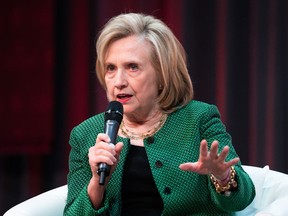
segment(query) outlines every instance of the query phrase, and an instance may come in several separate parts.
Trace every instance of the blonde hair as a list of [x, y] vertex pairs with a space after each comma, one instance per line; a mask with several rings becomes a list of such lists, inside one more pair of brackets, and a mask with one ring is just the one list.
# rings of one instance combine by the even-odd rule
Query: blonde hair
[[163, 112], [170, 113], [174, 111], [174, 110], [187, 104], [193, 97], [193, 86], [187, 69], [186, 58], [186, 54], [183, 47], [167, 25], [160, 20], [148, 15], [132, 13], [118, 15], [109, 20], [100, 33], [99, 37], [96, 44], [97, 59], [96, 62], [96, 73], [100, 83], [106, 90], [105, 77], [105, 68], [104, 66], [106, 54], [110, 44], [115, 41], [133, 35], [138, 35], [142, 37], [150, 43], [152, 48], [151, 59], [153, 65], [159, 78], [157, 81], [160, 88], [159, 90], [158, 103]]

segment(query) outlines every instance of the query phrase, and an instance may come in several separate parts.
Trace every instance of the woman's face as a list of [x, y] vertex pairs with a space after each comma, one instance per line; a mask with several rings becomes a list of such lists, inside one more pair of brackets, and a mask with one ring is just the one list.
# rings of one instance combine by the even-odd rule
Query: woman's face
[[122, 103], [124, 107], [124, 114], [129, 115], [136, 116], [144, 118], [158, 111], [158, 106], [155, 101], [158, 95], [158, 84], [155, 70], [152, 65], [151, 58], [151, 44], [139, 36], [131, 36], [112, 42], [107, 51], [105, 58], [105, 81], [107, 88], [107, 96], [110, 101], [116, 100]]

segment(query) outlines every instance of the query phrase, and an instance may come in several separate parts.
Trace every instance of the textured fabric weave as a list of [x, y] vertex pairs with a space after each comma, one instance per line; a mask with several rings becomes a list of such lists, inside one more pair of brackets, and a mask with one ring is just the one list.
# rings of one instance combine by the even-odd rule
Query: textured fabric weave
[[[232, 145], [230, 137], [220, 119], [220, 115], [216, 106], [193, 100], [187, 105], [169, 115], [165, 124], [154, 136], [153, 144], [149, 138], [144, 140], [145, 147], [152, 173], [157, 187], [164, 204], [163, 215], [167, 216], [172, 215], [176, 216], [185, 215], [205, 216], [210, 215], [233, 215], [233, 212], [241, 210], [251, 203], [255, 195], [255, 191], [254, 186], [250, 178], [243, 170], [240, 163], [235, 166], [237, 174], [238, 189], [228, 197], [217, 193], [208, 176], [180, 170], [179, 165], [186, 162], [194, 162], [198, 160], [199, 154], [199, 146], [202, 139], [206, 139], [210, 145], [215, 140], [219, 140], [219, 148], [222, 149], [226, 145], [230, 146], [230, 151], [227, 160], [238, 157]], [[88, 160], [88, 149], [95, 144], [97, 134], [103, 132], [104, 122], [104, 114], [102, 113], [88, 119], [73, 129], [71, 133], [70, 144], [72, 148], [70, 154], [68, 181], [68, 197], [66, 206], [64, 211], [64, 215], [106, 215], [116, 216], [121, 214], [121, 188], [122, 176], [125, 160], [129, 147], [129, 140], [118, 136], [117, 141], [121, 141], [125, 144], [121, 153], [119, 162], [108, 184], [103, 202], [103, 207], [98, 210], [94, 209], [89, 199], [87, 192], [87, 186], [92, 175]]]

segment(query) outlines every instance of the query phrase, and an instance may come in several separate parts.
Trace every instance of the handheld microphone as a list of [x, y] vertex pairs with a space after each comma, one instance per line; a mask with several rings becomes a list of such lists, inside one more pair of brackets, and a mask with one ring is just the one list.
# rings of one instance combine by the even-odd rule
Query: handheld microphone
[[[111, 101], [109, 104], [104, 116], [105, 123], [104, 128], [104, 133], [108, 135], [112, 144], [116, 144], [116, 140], [119, 128], [120, 125], [123, 118], [123, 106], [120, 102], [116, 101]], [[99, 167], [97, 172], [100, 177], [99, 181], [99, 185], [104, 185], [105, 183], [105, 179], [110, 173], [111, 166], [110, 166], [105, 163], [101, 163], [100, 162]]]

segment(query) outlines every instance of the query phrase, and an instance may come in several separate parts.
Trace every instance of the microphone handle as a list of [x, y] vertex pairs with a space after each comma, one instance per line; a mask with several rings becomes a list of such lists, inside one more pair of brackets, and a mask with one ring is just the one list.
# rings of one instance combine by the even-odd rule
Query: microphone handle
[[[116, 140], [119, 127], [119, 123], [117, 121], [113, 120], [107, 120], [105, 124], [104, 130], [106, 135], [107, 134], [110, 138], [110, 143], [114, 144], [114, 145], [116, 144]], [[109, 176], [111, 168], [111, 166], [110, 166], [105, 163], [100, 163], [99, 168], [97, 172], [100, 177], [99, 181], [99, 185], [103, 185], [105, 184], [105, 180], [107, 176]]]
[[116, 143], [117, 136], [119, 128], [119, 123], [115, 120], [107, 120], [104, 128], [105, 133], [109, 136], [110, 140], [110, 144], [111, 143], [115, 145]]

